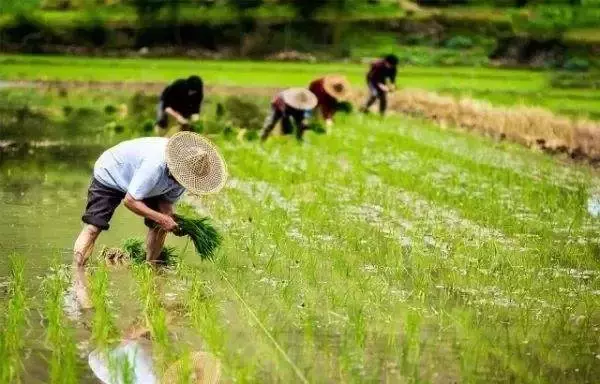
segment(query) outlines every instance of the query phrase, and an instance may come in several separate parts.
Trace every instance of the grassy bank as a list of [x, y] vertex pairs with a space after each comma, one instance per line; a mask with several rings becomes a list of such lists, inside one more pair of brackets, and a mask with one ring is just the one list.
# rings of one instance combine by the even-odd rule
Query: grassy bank
[[[5, 55], [0, 57], [0, 80], [7, 80], [86, 81], [161, 82], [166, 84], [178, 77], [185, 77], [192, 73], [199, 73], [209, 86], [276, 87], [307, 86], [312, 79], [330, 73], [338, 73], [347, 76], [356, 89], [364, 89], [364, 78], [368, 65], [351, 63], [291, 63], [236, 61], [207, 61], [172, 59], [111, 59], [45, 56], [25, 56]], [[453, 67], [439, 67], [427, 68], [406, 66], [399, 69], [398, 87], [424, 89], [457, 96], [466, 96], [487, 100], [495, 104], [511, 105], [541, 106], [556, 112], [573, 116], [586, 115], [597, 118], [600, 107], [600, 90], [588, 89], [566, 89], [551, 87], [553, 72], [483, 68]]]

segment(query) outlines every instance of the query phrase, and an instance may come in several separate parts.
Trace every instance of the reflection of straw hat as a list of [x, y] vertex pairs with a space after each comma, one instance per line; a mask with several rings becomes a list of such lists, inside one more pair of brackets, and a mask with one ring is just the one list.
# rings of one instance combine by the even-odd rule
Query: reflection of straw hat
[[221, 365], [220, 361], [208, 353], [204, 352], [195, 352], [190, 355], [188, 359], [179, 360], [168, 368], [163, 377], [162, 384], [170, 384], [184, 382], [198, 384], [215, 384], [219, 382], [221, 373]]
[[310, 110], [316, 107], [317, 103], [318, 103], [317, 98], [312, 92], [306, 89], [302, 88], [291, 88], [282, 92], [281, 94], [284, 101], [287, 105], [295, 109], [302, 110]]
[[338, 75], [332, 75], [324, 77], [323, 82], [323, 87], [326, 93], [332, 97], [339, 101], [343, 101], [347, 99], [349, 95], [350, 91], [350, 84], [346, 78], [346, 77]]
[[175, 179], [185, 188], [193, 194], [206, 194], [215, 193], [222, 189], [227, 179], [227, 168], [224, 160], [219, 153], [215, 145], [205, 138], [195, 133], [189, 132], [180, 132], [169, 139], [166, 150], [166, 159], [169, 170]]

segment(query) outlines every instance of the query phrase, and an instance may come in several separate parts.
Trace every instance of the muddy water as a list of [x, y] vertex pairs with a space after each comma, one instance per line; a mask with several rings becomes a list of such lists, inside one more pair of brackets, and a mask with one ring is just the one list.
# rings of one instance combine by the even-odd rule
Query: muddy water
[[[71, 251], [74, 240], [81, 228], [80, 218], [86, 202], [86, 194], [94, 161], [104, 149], [101, 145], [88, 146], [61, 146], [45, 148], [32, 148], [4, 149], [0, 154], [0, 252], [5, 256], [0, 259], [0, 283], [5, 283], [9, 275], [8, 255], [15, 253], [25, 257], [28, 295], [31, 299], [26, 343], [24, 383], [40, 383], [48, 381], [48, 363], [50, 359], [50, 352], [45, 344], [44, 323], [40, 313], [43, 307], [43, 296], [40, 290], [40, 282], [58, 265], [69, 265], [72, 257]], [[82, 314], [73, 309], [73, 302], [70, 293], [65, 291], [64, 304], [66, 312], [71, 319], [69, 325], [75, 329], [83, 383], [97, 383], [87, 364], [88, 356], [91, 351], [89, 326], [92, 314]], [[119, 246], [126, 238], [134, 236], [142, 237], [146, 234], [142, 219], [119, 206], [113, 219], [111, 229], [101, 235], [96, 251], [103, 246]], [[111, 270], [111, 292], [122, 292], [121, 297], [110, 297], [115, 301], [133, 300], [133, 285], [132, 276], [125, 268]], [[118, 306], [127, 310], [118, 312], [117, 324], [123, 330], [140, 316], [140, 309], [137, 305]], [[167, 242], [181, 249], [185, 248], [185, 240], [171, 237]], [[185, 258], [195, 258], [189, 246]], [[3, 293], [0, 297], [0, 304], [4, 305], [6, 298]]]

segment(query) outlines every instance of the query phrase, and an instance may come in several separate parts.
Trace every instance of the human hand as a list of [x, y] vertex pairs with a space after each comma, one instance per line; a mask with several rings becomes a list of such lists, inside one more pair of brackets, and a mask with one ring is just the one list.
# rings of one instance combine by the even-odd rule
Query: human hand
[[333, 122], [332, 119], [326, 119], [325, 122], [325, 124], [327, 128], [331, 128], [333, 126]]
[[179, 124], [184, 126], [189, 124], [189, 123], [188, 119], [186, 119], [182, 117], [177, 119]]
[[172, 232], [176, 230], [177, 230], [178, 226], [173, 217], [169, 215], [163, 214], [162, 213], [160, 218], [157, 222], [161, 227], [164, 230], [168, 232]]

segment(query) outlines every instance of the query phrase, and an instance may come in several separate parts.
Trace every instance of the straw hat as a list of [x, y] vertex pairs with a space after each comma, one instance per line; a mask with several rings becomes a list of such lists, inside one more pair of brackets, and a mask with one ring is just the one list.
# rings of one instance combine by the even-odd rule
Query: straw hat
[[[180, 360], [175, 363], [168, 368], [163, 377], [161, 383], [166, 384], [178, 383], [183, 381], [187, 383], [202, 384], [215, 384], [219, 382], [221, 373], [221, 365], [220, 361], [210, 354], [205, 352], [193, 352], [190, 356], [188, 361]], [[190, 377], [182, 377], [188, 375]]]
[[185, 188], [192, 193], [197, 195], [215, 193], [221, 190], [225, 184], [227, 177], [227, 165], [215, 146], [209, 140], [198, 134], [186, 131], [178, 133], [169, 139], [166, 149], [166, 159], [169, 170], [175, 179]]
[[339, 101], [344, 101], [349, 97], [350, 89], [350, 84], [346, 77], [338, 75], [330, 75], [323, 78], [323, 87], [326, 93], [332, 97]]
[[317, 97], [310, 91], [306, 89], [302, 88], [291, 88], [282, 92], [281, 95], [285, 103], [289, 106], [295, 109], [302, 110], [311, 110], [315, 108], [318, 103]]

